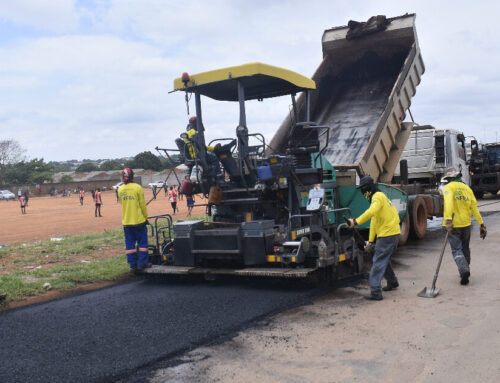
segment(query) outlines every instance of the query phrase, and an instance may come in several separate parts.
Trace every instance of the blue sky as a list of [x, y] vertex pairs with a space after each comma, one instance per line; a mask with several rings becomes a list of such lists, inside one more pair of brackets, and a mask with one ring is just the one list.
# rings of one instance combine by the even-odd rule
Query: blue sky
[[[500, 6], [497, 2], [444, 1], [278, 1], [189, 1], [125, 0], [117, 1], [17, 0], [0, 2], [0, 139], [15, 139], [26, 149], [28, 156], [56, 160], [131, 156], [159, 145], [172, 147], [174, 138], [184, 129], [187, 119], [183, 95], [167, 93], [173, 88], [173, 79], [185, 71], [191, 73], [256, 61], [285, 67], [311, 77], [321, 60], [321, 37], [324, 29], [345, 24], [351, 19], [364, 20], [377, 13], [392, 16], [415, 12], [418, 37], [426, 69], [411, 108], [417, 122], [443, 128], [453, 128], [484, 141], [494, 141], [500, 126], [498, 107], [500, 92], [500, 41], [496, 27]], [[288, 112], [289, 99], [249, 104], [249, 130], [262, 132], [270, 138]], [[238, 114], [234, 105], [207, 100], [203, 106], [208, 138], [233, 136]]]

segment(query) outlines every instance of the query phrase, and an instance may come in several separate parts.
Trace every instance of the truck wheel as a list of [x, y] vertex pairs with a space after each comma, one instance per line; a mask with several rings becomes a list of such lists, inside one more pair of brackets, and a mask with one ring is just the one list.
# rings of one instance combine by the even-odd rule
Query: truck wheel
[[410, 214], [408, 211], [405, 217], [405, 218], [401, 224], [400, 231], [401, 229], [400, 238], [399, 236], [398, 246], [404, 246], [407, 242], [409, 236], [410, 230]]
[[410, 236], [415, 239], [421, 239], [425, 237], [427, 226], [427, 212], [426, 205], [424, 200], [421, 196], [417, 196], [414, 198], [410, 198], [408, 202], [408, 211], [410, 214]]

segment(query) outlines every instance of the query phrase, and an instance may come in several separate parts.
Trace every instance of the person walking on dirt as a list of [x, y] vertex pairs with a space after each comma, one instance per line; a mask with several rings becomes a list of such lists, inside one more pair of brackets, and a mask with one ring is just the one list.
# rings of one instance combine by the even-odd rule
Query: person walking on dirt
[[181, 202], [183, 199], [183, 192], [182, 194], [180, 184], [177, 188], [178, 197]]
[[460, 284], [465, 285], [469, 284], [471, 255], [469, 246], [471, 231], [471, 213], [480, 226], [480, 238], [484, 239], [487, 234], [487, 230], [477, 206], [477, 201], [470, 187], [463, 183], [460, 171], [451, 168], [446, 171], [444, 179], [448, 182], [443, 189], [444, 204], [443, 221], [443, 225], [449, 233], [448, 237], [453, 257], [457, 266], [460, 277]]
[[101, 194], [100, 188], [97, 188], [97, 189], [94, 194], [95, 208], [95, 217], [102, 217], [101, 212], [102, 199]]
[[21, 196], [19, 198], [20, 205], [22, 214], [26, 214], [26, 201], [25, 197], [21, 194]]
[[[348, 227], [353, 228], [357, 225], [361, 225], [371, 219], [369, 234], [369, 240], [365, 247], [365, 252], [370, 252], [374, 250], [372, 267], [370, 271], [369, 278], [370, 295], [364, 298], [374, 300], [383, 300], [382, 290], [387, 291], [393, 290], [399, 286], [398, 280], [393, 270], [390, 258], [397, 248], [400, 231], [400, 223], [398, 211], [392, 204], [385, 194], [378, 189], [371, 176], [365, 176], [360, 181], [358, 188], [370, 203], [370, 207], [360, 217], [346, 220]], [[383, 277], [387, 280], [387, 286], [382, 289], [381, 283]]]
[[83, 188], [80, 188], [79, 195], [80, 205], [83, 206], [84, 196], [85, 192]]
[[187, 215], [188, 217], [192, 215], [191, 214], [194, 206], [195, 199], [194, 201], [194, 195], [186, 195], [186, 200], [188, 211]]
[[[125, 168], [122, 172], [122, 176], [124, 184], [119, 187], [118, 191], [121, 205], [122, 205], [122, 223], [124, 230], [127, 260], [132, 272], [139, 271], [151, 266], [148, 256], [148, 243], [146, 222], [148, 214], [144, 197], [144, 192], [141, 186], [133, 181], [134, 174], [131, 168]], [[139, 256], [137, 255], [136, 244], [139, 248]]]
[[173, 210], [173, 214], [174, 216], [177, 210], [177, 193], [173, 186], [170, 186], [168, 193], [170, 202]]
[[194, 185], [192, 181], [190, 180], [190, 176], [186, 175], [180, 187], [180, 191], [186, 196], [186, 200], [188, 212], [187, 216], [191, 216], [191, 213], [194, 206], [194, 196], [193, 198], [194, 190]]

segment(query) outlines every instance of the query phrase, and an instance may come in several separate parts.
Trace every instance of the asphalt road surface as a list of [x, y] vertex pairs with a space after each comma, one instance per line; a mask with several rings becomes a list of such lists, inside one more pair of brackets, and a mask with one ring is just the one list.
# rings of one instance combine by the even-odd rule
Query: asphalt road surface
[[161, 283], [141, 280], [54, 301], [7, 311], [0, 313], [0, 382], [109, 382], [128, 376], [140, 368], [203, 344], [231, 334], [257, 320], [292, 307], [309, 303], [321, 292], [311, 288], [293, 288], [288, 285], [274, 285], [251, 282], [241, 283], [225, 282], [221, 283], [193, 282]]

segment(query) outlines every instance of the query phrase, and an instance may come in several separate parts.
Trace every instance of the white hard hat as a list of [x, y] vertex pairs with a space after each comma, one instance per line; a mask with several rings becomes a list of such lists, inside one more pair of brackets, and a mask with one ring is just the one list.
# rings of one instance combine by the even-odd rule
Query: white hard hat
[[454, 168], [451, 168], [447, 169], [443, 178], [446, 180], [450, 178], [457, 178], [462, 176], [461, 171], [457, 170]]

